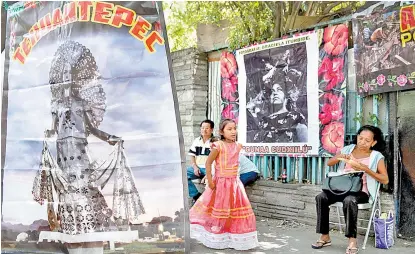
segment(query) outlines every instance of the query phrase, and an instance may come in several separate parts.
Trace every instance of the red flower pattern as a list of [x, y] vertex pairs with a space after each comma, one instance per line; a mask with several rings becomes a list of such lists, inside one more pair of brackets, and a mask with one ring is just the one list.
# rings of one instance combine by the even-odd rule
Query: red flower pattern
[[332, 121], [338, 121], [342, 119], [343, 118], [343, 114], [342, 107], [343, 98], [340, 94], [340, 97], [330, 93], [328, 93], [323, 96], [326, 101], [321, 109], [321, 111], [319, 115], [319, 117], [321, 124], [325, 125], [331, 122]]
[[341, 86], [345, 79], [343, 71], [344, 65], [344, 53], [348, 45], [348, 27], [343, 24], [325, 28], [323, 38], [323, 44], [321, 50], [322, 59], [318, 71], [320, 89], [324, 91], [323, 103], [320, 107], [319, 120], [320, 120], [321, 128], [320, 140], [322, 148], [328, 153], [334, 154], [339, 153], [344, 144], [344, 139], [343, 104], [344, 98], [341, 93], [333, 94], [331, 90], [335, 88], [340, 89]]
[[237, 71], [237, 65], [235, 57], [232, 53], [228, 52], [222, 52], [220, 63], [222, 83], [222, 89], [221, 93], [222, 99], [226, 102], [230, 104], [224, 107], [221, 114], [222, 118], [230, 118], [236, 121], [238, 120], [238, 103], [231, 103], [237, 101], [238, 78], [236, 77]]
[[220, 59], [221, 71], [221, 76], [224, 78], [229, 78], [234, 75], [235, 75], [237, 69], [237, 65], [235, 57], [232, 53], [228, 52], [223, 52]]
[[235, 120], [237, 122], [238, 119], [237, 118], [235, 112], [238, 109], [234, 109], [235, 104], [228, 104], [222, 111], [222, 118], [227, 118]]
[[325, 43], [324, 48], [324, 49], [328, 54], [335, 55], [339, 55], [344, 52], [345, 48], [347, 48], [348, 44], [348, 28], [345, 24], [341, 24], [335, 26], [327, 27], [324, 32], [324, 36], [323, 39]]
[[325, 57], [322, 62], [319, 69], [318, 70], [318, 74], [319, 76], [323, 74], [323, 78], [326, 83], [327, 81], [327, 84], [325, 90], [330, 90], [334, 88], [338, 84], [344, 81], [344, 76], [343, 72], [344, 60], [343, 58], [334, 58], [333, 60], [329, 59], [331, 58]]
[[321, 142], [324, 149], [329, 152], [333, 154], [339, 153], [343, 147], [344, 145], [344, 124], [340, 122], [331, 122], [331, 123], [325, 126], [321, 134]]
[[222, 98], [227, 99], [227, 100], [232, 102], [236, 100], [236, 98], [234, 95], [236, 94], [237, 90], [237, 88], [238, 80], [236, 76], [232, 76], [229, 80], [228, 78], [223, 78], [222, 81]]

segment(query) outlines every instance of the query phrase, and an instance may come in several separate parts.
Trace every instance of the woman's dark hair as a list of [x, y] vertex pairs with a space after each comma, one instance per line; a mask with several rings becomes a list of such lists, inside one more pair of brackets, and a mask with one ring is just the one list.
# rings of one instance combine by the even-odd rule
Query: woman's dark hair
[[[225, 119], [223, 119], [220, 124], [219, 129], [220, 132], [223, 132], [225, 127], [228, 123], [234, 123], [236, 124], [235, 120], [227, 118]], [[226, 138], [221, 134], [220, 135], [220, 139], [223, 140]]]
[[382, 131], [377, 127], [370, 125], [364, 125], [366, 126], [362, 126], [357, 132], [357, 134], [354, 138], [352, 142], [352, 144], [357, 144], [357, 135], [358, 135], [363, 131], [368, 131], [372, 132], [374, 136], [373, 139], [378, 142], [370, 149], [383, 153], [385, 151], [386, 145]]
[[274, 84], [279, 84], [284, 92], [285, 95], [286, 93], [286, 76], [284, 72], [278, 69], [277, 69], [269, 80], [265, 85], [269, 90], [272, 90]]

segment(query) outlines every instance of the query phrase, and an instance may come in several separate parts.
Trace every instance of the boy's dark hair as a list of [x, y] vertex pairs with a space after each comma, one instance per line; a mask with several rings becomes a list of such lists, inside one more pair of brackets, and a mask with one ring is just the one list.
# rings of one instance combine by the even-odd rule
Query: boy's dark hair
[[205, 120], [200, 123], [200, 127], [201, 127], [203, 123], [208, 123], [213, 130], [214, 128], [214, 122], [208, 119]]
[[352, 144], [357, 144], [357, 137], [361, 132], [366, 130], [372, 132], [374, 136], [373, 139], [378, 142], [370, 149], [383, 153], [385, 151], [386, 145], [382, 131], [381, 132], [380, 128], [370, 125], [364, 125], [366, 126], [362, 126], [358, 131], [357, 134], [354, 138], [352, 142]]

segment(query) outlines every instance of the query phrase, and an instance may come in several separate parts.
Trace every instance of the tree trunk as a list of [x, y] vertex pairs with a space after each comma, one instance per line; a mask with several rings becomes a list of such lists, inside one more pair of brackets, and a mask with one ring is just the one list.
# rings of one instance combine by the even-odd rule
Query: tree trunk
[[318, 10], [320, 7], [320, 3], [315, 3], [312, 7], [310, 11], [310, 15], [308, 16], [315, 16], [317, 14]]
[[290, 11], [290, 16], [288, 18], [286, 23], [285, 30], [287, 31], [293, 28], [293, 27], [295, 23], [296, 17], [298, 16], [298, 12], [300, 8], [301, 4], [301, 2], [295, 2], [291, 12]]
[[274, 10], [276, 10], [272, 13], [274, 13], [275, 24], [274, 25], [274, 32], [273, 34], [274, 38], [279, 38], [281, 35], [281, 31], [280, 31], [282, 19], [281, 13], [282, 15], [282, 8], [279, 2], [275, 2]]
[[305, 14], [305, 16], [310, 16], [311, 11], [314, 4], [314, 2], [309, 2], [308, 7], [307, 5], [307, 10]]

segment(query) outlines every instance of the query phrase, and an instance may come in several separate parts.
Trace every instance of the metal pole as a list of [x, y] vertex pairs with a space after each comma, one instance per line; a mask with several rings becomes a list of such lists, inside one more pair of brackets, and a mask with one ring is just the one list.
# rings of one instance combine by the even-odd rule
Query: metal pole
[[397, 120], [397, 92], [392, 92], [389, 96], [389, 133], [393, 133], [393, 159], [394, 181], [393, 194], [395, 213], [394, 228], [395, 232], [394, 236], [397, 237], [398, 230], [396, 226], [399, 222], [399, 179], [399, 138], [399, 133], [398, 128], [399, 128]]

